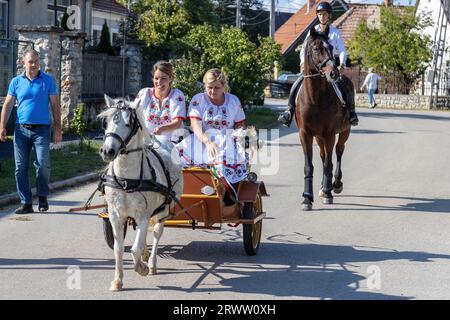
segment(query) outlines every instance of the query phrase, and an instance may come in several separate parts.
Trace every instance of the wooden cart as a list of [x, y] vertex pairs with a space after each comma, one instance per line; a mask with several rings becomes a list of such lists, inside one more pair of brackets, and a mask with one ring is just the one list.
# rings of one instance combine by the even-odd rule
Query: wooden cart
[[[232, 227], [243, 226], [243, 242], [245, 251], [247, 255], [255, 255], [259, 248], [261, 236], [263, 218], [267, 215], [263, 212], [262, 201], [262, 197], [269, 196], [266, 191], [265, 184], [261, 181], [254, 181], [244, 180], [240, 182], [237, 188], [237, 202], [228, 206], [225, 205], [224, 198], [226, 190], [225, 184], [222, 179], [215, 177], [211, 170], [200, 168], [189, 168], [183, 169], [184, 183], [184, 189], [180, 199], [181, 207], [177, 205], [173, 208], [172, 213], [169, 219], [164, 222], [166, 227], [201, 229], [221, 229], [221, 225], [225, 223]], [[104, 233], [106, 241], [109, 247], [113, 248], [114, 243], [114, 239], [111, 225], [109, 221], [107, 210], [99, 213], [99, 217], [103, 219], [104, 224]], [[126, 233], [126, 225], [123, 233]], [[256, 175], [252, 174], [253, 180]]]

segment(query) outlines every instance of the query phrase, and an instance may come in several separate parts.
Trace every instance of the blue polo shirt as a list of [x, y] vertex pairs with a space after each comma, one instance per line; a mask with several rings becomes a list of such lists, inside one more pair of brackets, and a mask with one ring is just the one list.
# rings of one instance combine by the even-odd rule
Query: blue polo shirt
[[13, 78], [9, 86], [8, 94], [16, 98], [18, 106], [17, 109], [17, 118], [16, 123], [23, 124], [51, 124], [51, 121], [49, 105], [49, 96], [57, 95], [57, 88], [53, 77], [39, 70], [37, 77], [32, 80], [30, 80], [26, 77], [25, 72]]

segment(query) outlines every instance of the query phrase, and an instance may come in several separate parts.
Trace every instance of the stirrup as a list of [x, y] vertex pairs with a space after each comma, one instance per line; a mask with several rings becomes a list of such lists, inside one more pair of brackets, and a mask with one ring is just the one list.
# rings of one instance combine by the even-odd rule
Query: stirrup
[[290, 111], [288, 110], [286, 111], [285, 111], [279, 115], [278, 120], [279, 122], [288, 127], [290, 126], [292, 120], [292, 116]]
[[353, 126], [357, 126], [359, 124], [359, 120], [356, 114], [352, 115], [354, 116], [350, 116], [350, 124]]

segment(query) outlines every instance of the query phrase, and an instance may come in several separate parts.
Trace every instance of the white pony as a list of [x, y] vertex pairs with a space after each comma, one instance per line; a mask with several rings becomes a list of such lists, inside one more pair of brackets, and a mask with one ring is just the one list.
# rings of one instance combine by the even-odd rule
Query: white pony
[[[124, 225], [130, 217], [137, 223], [137, 235], [131, 250], [134, 263], [134, 270], [143, 276], [156, 273], [157, 246], [163, 232], [164, 221], [169, 215], [169, 208], [174, 206], [173, 197], [179, 198], [183, 189], [182, 168], [171, 160], [173, 144], [163, 137], [159, 137], [155, 144], [155, 136], [150, 136], [145, 127], [142, 110], [139, 99], [132, 103], [118, 99], [114, 100], [105, 95], [106, 104], [109, 108], [97, 117], [103, 120], [105, 132], [105, 139], [100, 151], [103, 159], [109, 163], [107, 174], [102, 178], [105, 188], [105, 196], [114, 237], [115, 277], [111, 284], [110, 290], [117, 291], [122, 290], [123, 282]], [[149, 222], [153, 227], [153, 244], [148, 266], [145, 262], [145, 255], [148, 254], [146, 239]], [[161, 211], [155, 212], [158, 207]], [[155, 147], [149, 148], [150, 144]]]

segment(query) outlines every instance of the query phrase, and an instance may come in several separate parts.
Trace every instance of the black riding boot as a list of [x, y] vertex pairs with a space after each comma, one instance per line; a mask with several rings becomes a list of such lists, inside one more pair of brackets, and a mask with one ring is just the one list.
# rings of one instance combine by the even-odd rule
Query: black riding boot
[[337, 82], [343, 96], [349, 115], [349, 121], [352, 126], [357, 126], [359, 122], [359, 120], [355, 110], [355, 107], [354, 98], [352, 94], [349, 90], [347, 86], [345, 84], [343, 80]]
[[288, 103], [288, 109], [280, 114], [278, 118], [278, 121], [282, 123], [284, 125], [288, 127], [290, 127], [295, 111], [295, 102], [297, 94], [303, 80], [303, 74], [301, 74], [299, 78], [294, 83], [291, 88]]

